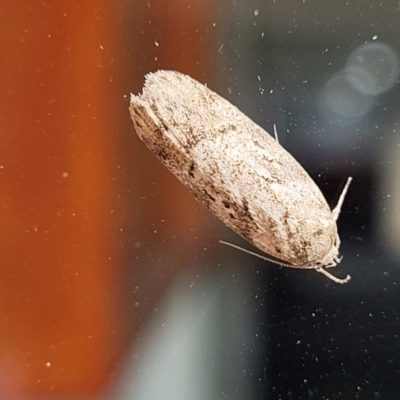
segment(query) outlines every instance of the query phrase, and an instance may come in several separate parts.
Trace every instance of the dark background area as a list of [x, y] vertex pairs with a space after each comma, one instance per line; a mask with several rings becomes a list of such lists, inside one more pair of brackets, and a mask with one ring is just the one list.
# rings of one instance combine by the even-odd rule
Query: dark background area
[[[271, 132], [273, 123], [277, 124], [280, 141], [310, 173], [321, 189], [332, 208], [335, 204], [346, 179], [350, 174], [354, 179], [338, 222], [343, 260], [334, 273], [340, 276], [350, 273], [352, 280], [344, 286], [325, 281], [312, 272], [281, 269], [260, 263], [254, 295], [255, 316], [261, 319], [258, 343], [263, 350], [258, 360], [258, 371], [254, 375], [258, 398], [289, 399], [397, 398], [400, 388], [399, 315], [400, 311], [399, 260], [392, 250], [398, 246], [395, 236], [387, 243], [380, 221], [386, 193], [382, 190], [386, 166], [394, 161], [384, 151], [389, 142], [399, 146], [397, 127], [400, 91], [397, 81], [391, 90], [375, 97], [368, 113], [352, 120], [340, 119], [323, 113], [318, 106], [321, 90], [330, 77], [342, 69], [352, 51], [363, 44], [372, 43], [374, 36], [391, 47], [395, 54], [399, 54], [398, 29], [394, 20], [399, 16], [398, 4], [394, 2], [304, 2], [245, 2], [225, 3], [224, 23], [220, 29], [226, 63], [219, 74], [226, 86], [226, 95], [255, 120]], [[393, 180], [398, 181], [398, 171], [394, 170]]]

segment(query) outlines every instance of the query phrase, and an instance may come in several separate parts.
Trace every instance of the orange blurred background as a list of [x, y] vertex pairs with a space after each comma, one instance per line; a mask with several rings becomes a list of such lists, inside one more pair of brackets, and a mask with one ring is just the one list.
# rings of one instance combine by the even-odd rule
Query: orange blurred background
[[[170, 267], [172, 261], [192, 251], [184, 236], [192, 229], [199, 235], [203, 235], [206, 211], [190, 212], [196, 204], [174, 178], [157, 163], [136, 136], [128, 113], [128, 93], [141, 91], [145, 73], [161, 68], [178, 69], [200, 79], [212, 66], [207, 56], [210, 47], [218, 48], [210, 28], [213, 3], [176, 0], [158, 3], [101, 1], [59, 2], [5, 0], [0, 5], [0, 171], [0, 398], [10, 399], [45, 395], [97, 395], [112, 383], [118, 372], [118, 362], [148, 313], [177, 271]], [[183, 253], [170, 256], [170, 260], [153, 268], [141, 264], [141, 256], [167, 240], [172, 224], [174, 240]], [[134, 288], [141, 288], [141, 308], [131, 307], [137, 299]], [[143, 220], [155, 230], [147, 233], [141, 229]], [[174, 196], [165, 196], [173, 190]]]

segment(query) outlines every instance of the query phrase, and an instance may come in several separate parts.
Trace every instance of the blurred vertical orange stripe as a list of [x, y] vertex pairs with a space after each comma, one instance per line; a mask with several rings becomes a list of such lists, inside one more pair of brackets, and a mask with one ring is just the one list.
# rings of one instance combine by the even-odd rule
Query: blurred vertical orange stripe
[[86, 1], [72, 2], [4, 1], [0, 8], [0, 170], [0, 398], [11, 398], [15, 394], [63, 393], [68, 394], [95, 393], [106, 380], [121, 350], [122, 312], [114, 294], [119, 288], [121, 269], [119, 254], [112, 242], [115, 227], [112, 222], [118, 212], [108, 194], [113, 191], [116, 157], [115, 132], [110, 130], [114, 116], [112, 105], [107, 104], [111, 63], [107, 52], [112, 42], [106, 2]]
[[[192, 229], [200, 236], [205, 234], [203, 214], [192, 214], [186, 190], [167, 172], [157, 174], [162, 168], [135, 135], [129, 116], [126, 93], [141, 89], [145, 72], [162, 68], [178, 69], [200, 79], [205, 71], [210, 70], [209, 47], [213, 41], [211, 1], [175, 0], [168, 2], [123, 2], [88, 0], [78, 2], [14, 1], [0, 1], [0, 200], [0, 399], [21, 399], [48, 394], [68, 395], [97, 394], [109, 383], [129, 339], [133, 337], [179, 269], [191, 263], [182, 262], [182, 253], [171, 251], [170, 242], [177, 240], [187, 257], [192, 253], [193, 244], [185, 244], [188, 230]], [[161, 262], [151, 254], [150, 258], [143, 257], [154, 250], [157, 255], [161, 248], [166, 257]], [[128, 308], [133, 298], [141, 307]], [[139, 294], [133, 292], [133, 287], [140, 288]]]

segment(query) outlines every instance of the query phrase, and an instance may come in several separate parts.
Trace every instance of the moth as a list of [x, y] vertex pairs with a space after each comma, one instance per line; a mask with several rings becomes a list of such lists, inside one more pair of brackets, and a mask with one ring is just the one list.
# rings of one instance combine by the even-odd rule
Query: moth
[[341, 260], [339, 253], [340, 241], [336, 223], [346, 194], [352, 178], [349, 177], [335, 208], [331, 210], [319, 188], [298, 162], [269, 134], [229, 102], [187, 75], [173, 71], [160, 70], [146, 75], [142, 94], [130, 96], [130, 114], [136, 131], [140, 138], [168, 169], [184, 184], [197, 200], [223, 221], [226, 225], [269, 256], [265, 257], [243, 249], [247, 252], [285, 267], [316, 270], [339, 284], [351, 280], [348, 274], [343, 280], [331, 274], [326, 269], [337, 265]]

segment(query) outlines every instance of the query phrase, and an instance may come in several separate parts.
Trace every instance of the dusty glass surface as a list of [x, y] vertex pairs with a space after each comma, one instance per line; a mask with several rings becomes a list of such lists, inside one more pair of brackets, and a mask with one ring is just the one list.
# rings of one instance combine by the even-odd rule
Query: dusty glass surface
[[[137, 1], [105, 2], [0, 4], [2, 55], [0, 81], [0, 203], [1, 211], [0, 254], [2, 261], [0, 272], [0, 398], [109, 399], [127, 400], [180, 399], [397, 399], [400, 391], [400, 290], [400, 210], [399, 67], [400, 9], [397, 2], [214, 0]], [[312, 176], [333, 208], [349, 175], [353, 177], [338, 223], [343, 261], [331, 272], [338, 276], [352, 275], [349, 283], [338, 285], [315, 271], [283, 268], [219, 244], [220, 239], [254, 250], [195, 201], [184, 187], [165, 169], [138, 138], [129, 117], [129, 92], [140, 93], [146, 72], [169, 68], [191, 75], [233, 103], [271, 134], [276, 123], [280, 142]]]
[[337, 270], [351, 274], [353, 280], [342, 286], [325, 281], [311, 272], [291, 271], [263, 265], [258, 268], [260, 274], [253, 293], [260, 303], [254, 306], [254, 315], [262, 316], [262, 322], [257, 328], [257, 344], [263, 349], [258, 360], [258, 368], [252, 371], [259, 398], [396, 398], [399, 388], [399, 286], [398, 160], [399, 156], [398, 110], [399, 46], [394, 20], [399, 16], [399, 8], [393, 3], [304, 2], [299, 3], [281, 2], [225, 2], [224, 24], [220, 30], [228, 64], [220, 74], [230, 98], [258, 122], [271, 131], [272, 124], [277, 124], [281, 142], [302, 164], [320, 186], [330, 204], [334, 206], [346, 177], [352, 175], [354, 180], [338, 223], [343, 259]]

